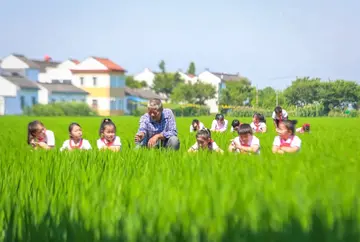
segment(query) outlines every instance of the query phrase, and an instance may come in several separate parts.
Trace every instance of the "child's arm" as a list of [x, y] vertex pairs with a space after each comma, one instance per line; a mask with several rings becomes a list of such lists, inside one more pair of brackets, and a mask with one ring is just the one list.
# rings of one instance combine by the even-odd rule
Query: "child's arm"
[[280, 149], [280, 147], [275, 145], [273, 145], [272, 150], [273, 153], [278, 153], [278, 152]]
[[196, 150], [191, 147], [192, 148], [189, 148], [187, 152], [192, 153], [194, 153], [198, 151]]
[[294, 153], [298, 151], [299, 149], [299, 147], [295, 147], [297, 146], [293, 147], [281, 147], [280, 150], [285, 152], [288, 153]]
[[267, 131], [267, 127], [268, 126], [264, 125], [263, 124], [262, 133], [266, 133]]
[[236, 147], [242, 151], [249, 152], [251, 152], [256, 153], [258, 150], [259, 149], [259, 145], [253, 145], [249, 147], [240, 145], [239, 145]]
[[225, 153], [224, 152], [221, 148], [217, 148], [216, 150], [215, 148], [215, 152], [223, 154], [221, 153]]
[[39, 142], [38, 144], [38, 148], [39, 147], [43, 149], [48, 150], [52, 149], [52, 147], [47, 145], [45, 142]]
[[230, 152], [234, 152], [236, 149], [235, 145], [234, 145], [232, 141], [228, 148], [229, 153]]
[[121, 150], [121, 146], [112, 146], [110, 147], [106, 147], [109, 149], [113, 151], [120, 151]]

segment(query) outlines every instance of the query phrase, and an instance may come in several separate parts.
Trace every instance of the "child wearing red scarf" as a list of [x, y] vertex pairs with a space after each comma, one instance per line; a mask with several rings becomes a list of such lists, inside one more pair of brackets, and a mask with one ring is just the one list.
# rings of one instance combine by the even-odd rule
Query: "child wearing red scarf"
[[273, 147], [272, 149], [273, 153], [278, 153], [282, 154], [287, 153], [294, 153], [299, 151], [301, 146], [301, 141], [299, 137], [295, 135], [295, 126], [297, 122], [296, 120], [290, 121], [291, 120], [287, 120], [285, 121], [284, 121], [279, 124], [279, 128], [278, 130], [279, 136], [276, 136], [273, 143]]
[[116, 136], [116, 127], [112, 120], [108, 118], [107, 118], [102, 121], [99, 132], [100, 137], [101, 138], [97, 140], [97, 145], [98, 149], [109, 149], [113, 151], [120, 151], [121, 149], [121, 141], [119, 136]]
[[250, 125], [253, 131], [253, 132], [258, 133], [265, 133], [267, 131], [267, 127], [265, 123], [260, 121], [260, 114], [257, 113], [253, 115], [253, 121]]
[[197, 142], [191, 147], [189, 148], [188, 152], [199, 152], [197, 151], [202, 150], [213, 151], [223, 153], [223, 152], [216, 143], [216, 142], [211, 139], [211, 131], [208, 129], [202, 129], [197, 132], [196, 137]]
[[231, 143], [228, 148], [230, 152], [237, 152], [250, 154], [252, 153], [256, 154], [260, 154], [260, 141], [257, 137], [253, 135], [253, 131], [250, 125], [248, 124], [241, 124], [238, 130], [238, 132], [239, 136], [234, 139]]
[[68, 128], [70, 139], [69, 139], [65, 141], [60, 149], [60, 151], [67, 150], [90, 150], [91, 148], [91, 146], [88, 140], [82, 138], [82, 130], [81, 126], [77, 123], [71, 123]]
[[27, 143], [33, 147], [35, 149], [44, 149], [48, 150], [53, 148], [55, 145], [55, 140], [54, 133], [51, 131], [46, 129], [42, 122], [41, 122], [37, 120], [30, 122], [28, 125], [28, 136]]

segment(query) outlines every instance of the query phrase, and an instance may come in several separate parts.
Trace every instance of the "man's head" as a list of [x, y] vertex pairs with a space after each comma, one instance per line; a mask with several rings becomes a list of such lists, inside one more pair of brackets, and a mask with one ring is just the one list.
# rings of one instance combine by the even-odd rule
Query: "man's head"
[[150, 99], [148, 103], [148, 113], [153, 120], [158, 121], [161, 119], [161, 115], [163, 110], [163, 106], [162, 103], [160, 99], [154, 98], [155, 99]]

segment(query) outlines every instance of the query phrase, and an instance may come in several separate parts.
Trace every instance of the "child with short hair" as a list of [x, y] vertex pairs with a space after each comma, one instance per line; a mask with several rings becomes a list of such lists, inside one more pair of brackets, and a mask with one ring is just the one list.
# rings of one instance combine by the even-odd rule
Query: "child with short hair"
[[119, 136], [116, 136], [116, 127], [112, 120], [108, 118], [105, 118], [102, 122], [99, 131], [100, 139], [97, 140], [97, 145], [98, 149], [109, 149], [113, 151], [120, 151], [121, 149], [121, 141]]
[[214, 132], [223, 132], [227, 130], [228, 124], [228, 120], [225, 119], [223, 114], [216, 114], [215, 119], [216, 120], [213, 120], [211, 127], [211, 131]]
[[37, 120], [30, 122], [28, 125], [28, 134], [27, 143], [33, 147], [34, 149], [38, 149], [38, 148], [47, 150], [52, 149], [55, 145], [55, 137], [53, 132], [49, 130], [47, 130], [43, 124], [43, 123], [38, 120]]
[[216, 143], [216, 142], [211, 139], [211, 131], [208, 129], [202, 129], [197, 132], [196, 137], [197, 141], [193, 146], [189, 148], [188, 152], [197, 152], [200, 150], [205, 150], [218, 152], [223, 153], [223, 149], [222, 151]]
[[265, 133], [267, 131], [267, 127], [265, 123], [263, 122], [261, 122], [261, 115], [259, 113], [255, 113], [253, 116], [253, 121], [250, 125], [254, 132], [259, 133]]
[[279, 127], [279, 123], [283, 121], [288, 120], [288, 113], [283, 109], [279, 106], [277, 106], [274, 110], [272, 116], [272, 117], [274, 124], [275, 128], [278, 129]]
[[205, 128], [204, 124], [197, 119], [195, 119], [192, 122], [191, 126], [190, 124], [190, 132], [196, 132], [200, 130]]
[[257, 137], [253, 135], [253, 131], [250, 125], [248, 124], [241, 124], [238, 130], [238, 132], [239, 136], [234, 139], [229, 146], [229, 151], [232, 152], [248, 153], [249, 154], [253, 153], [256, 154], [260, 154], [260, 141]]
[[296, 132], [299, 133], [309, 133], [310, 131], [310, 124], [306, 123], [304, 124], [300, 127], [296, 129]]
[[231, 132], [235, 132], [234, 131], [238, 132], [238, 129], [241, 123], [240, 120], [236, 119], [234, 119], [231, 124]]
[[279, 154], [288, 153], [294, 153], [300, 150], [301, 145], [301, 141], [299, 137], [295, 135], [295, 126], [297, 122], [296, 120], [290, 121], [292, 120], [285, 120], [279, 124], [279, 135], [275, 137], [273, 144], [273, 148], [272, 149], [273, 153], [281, 153]]
[[67, 140], [65, 140], [61, 148], [60, 147], [60, 151], [67, 150], [89, 150], [92, 148], [88, 140], [82, 138], [82, 130], [81, 126], [77, 123], [74, 122], [70, 124], [68, 129], [70, 138]]

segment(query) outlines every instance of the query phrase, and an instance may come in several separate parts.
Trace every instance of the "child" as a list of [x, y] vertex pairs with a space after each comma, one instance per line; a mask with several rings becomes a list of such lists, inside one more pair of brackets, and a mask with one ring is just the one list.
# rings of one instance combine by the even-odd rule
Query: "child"
[[254, 132], [258, 133], [262, 132], [260, 133], [265, 133], [267, 131], [267, 127], [265, 123], [263, 122], [261, 122], [261, 115], [259, 113], [255, 113], [253, 116], [253, 121], [250, 125]]
[[197, 142], [187, 151], [190, 152], [196, 152], [200, 150], [206, 150], [218, 152], [223, 153], [223, 149], [222, 151], [215, 142], [211, 138], [211, 131], [208, 129], [201, 129], [203, 130], [199, 130], [196, 135]]
[[119, 151], [121, 148], [121, 141], [119, 136], [116, 136], [116, 127], [112, 120], [108, 118], [107, 118], [102, 121], [99, 132], [100, 137], [101, 138], [97, 140], [97, 145], [98, 149], [109, 149], [115, 151]]
[[231, 132], [237, 131], [235, 132], [237, 132], [240, 125], [241, 124], [239, 120], [238, 119], [234, 119], [231, 124], [232, 128], [231, 126]]
[[43, 125], [40, 121], [36, 120], [31, 122], [28, 125], [28, 136], [27, 143], [33, 147], [33, 148], [37, 149], [39, 148], [48, 150], [53, 148], [55, 145], [55, 140], [54, 133], [51, 131], [46, 129], [44, 125]]
[[195, 132], [205, 128], [204, 124], [197, 119], [194, 119], [192, 122], [191, 126], [190, 124], [190, 132]]
[[279, 124], [279, 136], [276, 136], [273, 143], [273, 147], [272, 149], [273, 153], [281, 153], [279, 154], [288, 153], [294, 153], [300, 150], [301, 145], [301, 141], [299, 137], [295, 135], [295, 126], [297, 122], [296, 120], [292, 121], [288, 120], [285, 120]]
[[305, 132], [309, 133], [310, 131], [310, 124], [306, 123], [304, 124], [303, 125], [303, 126], [296, 129], [296, 132], [301, 133], [305, 133]]
[[234, 139], [229, 146], [229, 151], [232, 152], [248, 153], [249, 154], [253, 153], [256, 154], [260, 154], [260, 143], [259, 139], [255, 136], [253, 135], [253, 131], [250, 125], [248, 124], [241, 124], [238, 131], [239, 136]]
[[216, 120], [213, 120], [211, 127], [211, 131], [218, 132], [223, 132], [227, 130], [228, 122], [229, 121], [224, 118], [224, 115], [220, 114], [216, 114], [215, 119]]
[[88, 140], [82, 138], [82, 130], [81, 126], [77, 123], [71, 123], [69, 126], [68, 131], [69, 129], [69, 134], [70, 138], [64, 142], [61, 148], [60, 147], [60, 151], [66, 150], [74, 150], [76, 149], [87, 150], [91, 149], [91, 146]]
[[286, 111], [286, 110], [283, 109], [279, 106], [277, 106], [274, 110], [273, 115], [272, 113], [272, 117], [276, 131], [279, 127], [279, 123], [283, 121], [288, 119], [288, 115]]

